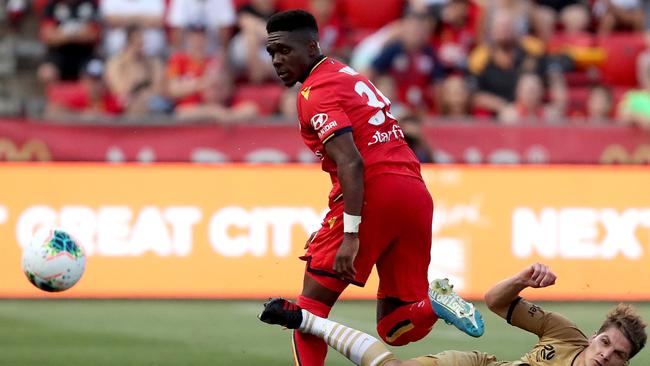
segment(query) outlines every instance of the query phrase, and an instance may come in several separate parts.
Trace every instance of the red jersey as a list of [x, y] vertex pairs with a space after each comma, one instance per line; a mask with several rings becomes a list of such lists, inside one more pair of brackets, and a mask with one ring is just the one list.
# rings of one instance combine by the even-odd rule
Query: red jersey
[[329, 201], [335, 200], [342, 194], [337, 175], [336, 163], [325, 152], [324, 145], [328, 140], [342, 133], [351, 132], [356, 146], [364, 161], [364, 179], [367, 180], [379, 174], [398, 174], [421, 178], [419, 162], [405, 141], [403, 132], [390, 111], [390, 101], [364, 76], [358, 73], [348, 66], [331, 58], [324, 58], [315, 66], [304, 82], [297, 96], [297, 105], [301, 134], [305, 143], [322, 161], [322, 169], [330, 174], [333, 185]]
[[[199, 60], [193, 60], [187, 53], [179, 52], [174, 54], [169, 58], [167, 68], [167, 74], [168, 78], [199, 79], [205, 76], [206, 70], [214, 60], [209, 57]], [[177, 101], [176, 105], [192, 105], [201, 104], [203, 101], [203, 97], [201, 92], [197, 92], [181, 98]]]

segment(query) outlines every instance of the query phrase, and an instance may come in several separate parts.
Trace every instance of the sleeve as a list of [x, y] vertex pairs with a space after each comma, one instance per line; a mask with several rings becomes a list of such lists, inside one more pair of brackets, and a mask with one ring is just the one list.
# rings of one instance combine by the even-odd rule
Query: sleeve
[[380, 73], [385, 73], [389, 71], [391, 67], [393, 60], [400, 52], [398, 44], [394, 44], [386, 47], [382, 50], [376, 58], [372, 61], [371, 65], [374, 70]]
[[331, 87], [322, 87], [318, 88], [310, 88], [306, 98], [304, 90], [300, 92], [299, 99], [299, 106], [301, 125], [302, 129], [310, 130], [315, 132], [322, 143], [326, 143], [330, 139], [335, 136], [352, 131], [351, 123], [347, 115], [341, 107], [335, 92]]
[[569, 342], [580, 342], [585, 340], [586, 336], [577, 328], [575, 324], [560, 314], [545, 311], [540, 307], [527, 301], [519, 296], [510, 306], [506, 319], [508, 323], [519, 328], [535, 334], [539, 337], [541, 341], [552, 339], [561, 340]]

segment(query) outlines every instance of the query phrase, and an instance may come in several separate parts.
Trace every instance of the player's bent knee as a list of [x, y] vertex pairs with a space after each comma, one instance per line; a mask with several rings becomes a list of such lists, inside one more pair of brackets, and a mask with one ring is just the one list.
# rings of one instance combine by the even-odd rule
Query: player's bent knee
[[404, 322], [395, 324], [391, 327], [386, 327], [380, 322], [377, 326], [377, 331], [382, 340], [387, 344], [393, 346], [402, 346], [406, 345], [411, 342], [418, 340], [423, 337], [414, 337], [413, 332], [417, 331], [413, 324], [409, 320]]
[[415, 342], [425, 337], [430, 332], [431, 327], [416, 326], [408, 320], [392, 324], [388, 324], [385, 322], [380, 321], [377, 325], [377, 330], [378, 334], [384, 342], [392, 346], [403, 346], [413, 342]]

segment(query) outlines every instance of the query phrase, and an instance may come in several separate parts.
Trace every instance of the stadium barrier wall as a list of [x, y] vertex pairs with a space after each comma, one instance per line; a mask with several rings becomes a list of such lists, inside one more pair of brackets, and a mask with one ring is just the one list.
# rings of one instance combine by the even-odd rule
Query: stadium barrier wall
[[[232, 125], [203, 124], [193, 125], [82, 125], [0, 119], [0, 161], [37, 161], [190, 162], [208, 163], [243, 162], [303, 163], [316, 161], [314, 154], [307, 149], [298, 134], [295, 123], [272, 123], [257, 121]], [[506, 126], [476, 121], [423, 123], [422, 134], [432, 146], [437, 163], [515, 163], [646, 164], [650, 163], [650, 133], [631, 126], [575, 124], [568, 122], [551, 125], [526, 124]], [[70, 142], [72, 136], [76, 142], [72, 146]]]
[[[3, 250], [0, 259], [0, 297], [101, 297], [264, 298], [277, 295], [293, 297], [300, 291], [304, 263], [299, 260], [307, 235], [318, 227], [325, 208], [330, 179], [314, 165], [227, 165], [219, 166], [179, 164], [153, 165], [127, 164], [0, 164], [0, 244]], [[449, 276], [463, 295], [477, 299], [497, 280], [512, 274], [534, 261], [548, 263], [560, 275], [556, 286], [530, 293], [533, 298], [555, 300], [650, 300], [650, 289], [643, 279], [650, 276], [650, 169], [639, 167], [530, 167], [490, 167], [424, 166], [423, 174], [436, 203], [430, 277]], [[84, 245], [88, 258], [86, 274], [71, 291], [50, 295], [34, 288], [21, 272], [21, 247], [27, 244], [34, 230], [45, 225], [55, 225], [71, 232]], [[348, 288], [346, 298], [374, 298], [377, 280], [374, 274], [365, 288]]]

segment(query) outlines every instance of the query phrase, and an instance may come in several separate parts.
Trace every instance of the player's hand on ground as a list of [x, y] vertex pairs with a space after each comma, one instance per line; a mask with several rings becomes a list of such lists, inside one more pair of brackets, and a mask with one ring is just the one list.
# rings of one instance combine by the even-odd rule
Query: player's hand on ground
[[355, 278], [356, 274], [356, 270], [354, 267], [354, 263], [359, 247], [359, 240], [357, 235], [353, 234], [345, 233], [343, 241], [336, 254], [333, 268], [334, 272], [340, 275], [344, 279], [351, 280]]
[[524, 283], [527, 287], [540, 288], [547, 287], [555, 284], [557, 276], [552, 272], [548, 266], [541, 263], [536, 263], [531, 265], [522, 271], [519, 276]]
[[311, 243], [314, 239], [318, 231], [313, 231], [315, 232], [312, 232], [306, 242], [305, 241], [304, 249], [308, 249]]

